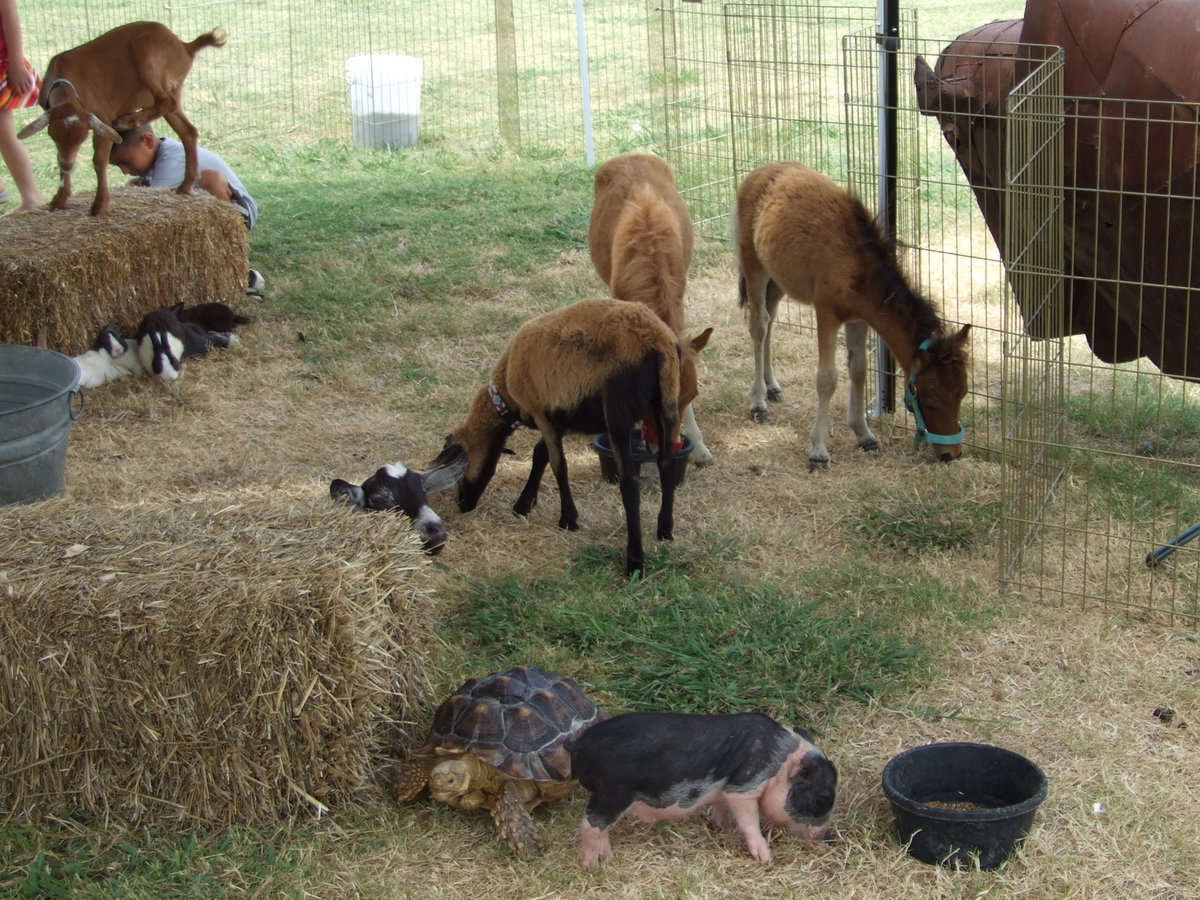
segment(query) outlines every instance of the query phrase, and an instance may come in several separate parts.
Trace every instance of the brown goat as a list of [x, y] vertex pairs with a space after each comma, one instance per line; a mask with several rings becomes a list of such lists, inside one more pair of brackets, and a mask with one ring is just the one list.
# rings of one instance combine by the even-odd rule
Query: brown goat
[[[535, 503], [547, 463], [554, 472], [560, 493], [560, 528], [578, 530], [578, 515], [569, 486], [562, 439], [566, 432], [607, 433], [613, 448], [627, 524], [626, 570], [629, 575], [644, 569], [644, 555], [640, 522], [638, 467], [632, 459], [631, 433], [636, 423], [650, 413], [660, 434], [674, 437], [678, 431], [681, 351], [675, 334], [646, 306], [607, 298], [583, 300], [532, 319], [520, 328], [494, 367], [490, 382], [478, 391], [464, 424], [447, 437], [445, 447], [428, 467], [461, 466], [464, 454], [467, 464], [455, 491], [458, 508], [464, 512], [474, 509], [493, 475], [510, 433], [521, 425], [538, 429], [542, 437], [534, 447], [530, 476], [513, 509], [519, 515], [528, 515]], [[672, 458], [670, 440], [660, 441], [658, 461], [663, 495], [656, 529], [659, 540], [672, 538], [675, 479], [669, 477]]]
[[21, 140], [47, 128], [57, 148], [61, 184], [50, 205], [52, 209], [65, 209], [71, 194], [71, 175], [79, 149], [92, 132], [97, 185], [91, 215], [106, 214], [111, 203], [107, 175], [111, 146], [121, 140], [119, 132], [164, 117], [177, 133], [185, 149], [185, 177], [176, 192], [183, 194], [191, 193], [198, 173], [197, 148], [198, 131], [181, 111], [182, 86], [198, 50], [225, 45], [225, 33], [218, 28], [186, 44], [167, 27], [157, 22], [136, 22], [117, 27], [88, 42], [53, 56], [45, 70], [39, 103], [47, 111], [20, 131]]
[[[668, 163], [652, 154], [630, 153], [611, 158], [597, 169], [594, 179], [594, 203], [589, 224], [588, 249], [595, 269], [615, 298], [647, 304], [681, 339], [684, 326], [684, 297], [694, 242], [693, 225]], [[691, 461], [702, 468], [715, 462], [695, 419], [691, 402], [682, 409], [683, 431], [692, 441]], [[684, 353], [682, 378], [685, 384], [697, 385], [696, 357], [691, 344], [682, 344]]]

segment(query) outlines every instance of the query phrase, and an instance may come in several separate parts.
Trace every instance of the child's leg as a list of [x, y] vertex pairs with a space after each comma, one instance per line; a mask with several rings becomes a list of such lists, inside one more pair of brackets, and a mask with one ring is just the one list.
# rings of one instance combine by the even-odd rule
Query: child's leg
[[29, 155], [22, 141], [17, 137], [13, 113], [11, 110], [0, 110], [0, 152], [10, 172], [22, 199], [19, 209], [26, 210], [35, 209], [43, 205], [44, 201], [35, 180]]

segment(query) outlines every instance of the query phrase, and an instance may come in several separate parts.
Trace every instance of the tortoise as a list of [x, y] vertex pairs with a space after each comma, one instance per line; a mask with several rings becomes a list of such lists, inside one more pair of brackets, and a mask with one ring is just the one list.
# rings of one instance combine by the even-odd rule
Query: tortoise
[[429, 739], [393, 772], [392, 787], [400, 802], [416, 798], [427, 785], [434, 799], [465, 810], [489, 809], [502, 838], [515, 855], [528, 858], [541, 852], [545, 844], [529, 813], [542, 802], [563, 799], [577, 783], [571, 776], [570, 755], [563, 743], [604, 717], [573, 679], [532, 666], [521, 666], [468, 680], [436, 709]]

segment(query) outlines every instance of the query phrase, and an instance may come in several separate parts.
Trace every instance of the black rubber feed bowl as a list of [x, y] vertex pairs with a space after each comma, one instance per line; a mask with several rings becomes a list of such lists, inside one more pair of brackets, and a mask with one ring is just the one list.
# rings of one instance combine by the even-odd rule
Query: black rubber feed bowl
[[[603, 477], [610, 483], [616, 484], [619, 480], [614, 454], [607, 434], [600, 434], [593, 439], [593, 446], [599, 458]], [[638, 469], [639, 478], [642, 464], [647, 462], [657, 464], [657, 451], [653, 450], [642, 438], [640, 429], [634, 429], [631, 436], [631, 446], [634, 462]], [[693, 447], [691, 440], [685, 434], [682, 438], [682, 447], [673, 453], [672, 471], [675, 477], [675, 487], [683, 485], [686, 475], [689, 457]]]
[[973, 867], [976, 857], [981, 870], [998, 867], [1028, 834], [1036, 809], [1048, 795], [1047, 778], [1038, 766], [1018, 753], [990, 745], [960, 742], [941, 742], [910, 749], [891, 759], [883, 770], [882, 784], [894, 812], [900, 842], [907, 844], [909, 854], [926, 863]]

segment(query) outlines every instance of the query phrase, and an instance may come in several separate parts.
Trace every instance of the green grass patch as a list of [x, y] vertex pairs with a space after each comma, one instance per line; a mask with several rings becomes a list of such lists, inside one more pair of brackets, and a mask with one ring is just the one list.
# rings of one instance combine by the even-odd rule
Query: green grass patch
[[621, 553], [608, 547], [590, 546], [561, 578], [512, 577], [475, 584], [466, 594], [464, 614], [457, 620], [468, 643], [466, 664], [486, 671], [520, 663], [535, 663], [580, 675], [619, 708], [711, 712], [759, 709], [793, 722], [806, 721], [838, 699], [864, 700], [911, 688], [935, 670], [933, 646], [911, 626], [925, 616], [944, 622], [974, 618], [974, 598], [960, 598], [950, 586], [909, 573], [901, 574], [860, 561], [812, 570], [790, 585], [743, 581], [735, 572], [736, 547], [713, 536], [691, 556], [660, 549], [645, 580], [613, 583]]
[[1098, 449], [1137, 453], [1154, 456], [1193, 459], [1200, 454], [1200, 403], [1195, 402], [1196, 388], [1186, 382], [1169, 380], [1155, 374], [1116, 370], [1113, 374], [1111, 391], [1101, 392], [1095, 389], [1068, 396], [1066, 400], [1067, 421], [1082, 431]]
[[[396, 154], [363, 151], [324, 144], [264, 147], [243, 180], [250, 181], [263, 213], [252, 237], [252, 259], [274, 285], [285, 286], [289, 310], [330, 328], [330, 337], [344, 338], [347, 324], [420, 308], [420, 316], [474, 330], [480, 324], [469, 319], [468, 306], [494, 299], [512, 282], [532, 287], [534, 298], [550, 309], [586, 295], [583, 288], [565, 290], [561, 279], [548, 275], [565, 249], [585, 249], [592, 188], [591, 171], [586, 167], [481, 160], [476, 167], [441, 167], [437, 151]], [[305, 190], [295, 190], [295, 172], [317, 166], [319, 173]]]
[[280, 835], [263, 836], [241, 828], [224, 829], [207, 835], [198, 833], [166, 836], [151, 834], [114, 836], [101, 830], [85, 831], [52, 824], [36, 827], [9, 823], [0, 826], [0, 896], [16, 898], [142, 898], [158, 900], [244, 896], [253, 891], [258, 896], [283, 896], [305, 879], [305, 872], [298, 858], [280, 847], [287, 845]]
[[1139, 521], [1163, 520], [1190, 522], [1200, 520], [1200, 490], [1194, 472], [1171, 465], [1159, 465], [1153, 460], [1102, 453], [1078, 453], [1073, 456], [1071, 468], [1087, 480], [1089, 506], [1107, 511], [1107, 515], [1116, 520]]
[[887, 497], [879, 504], [865, 504], [843, 518], [843, 525], [854, 534], [865, 539], [868, 546], [888, 548], [915, 554], [934, 552], [966, 551], [991, 538], [999, 518], [1001, 502], [972, 503], [917, 497], [903, 500]]

